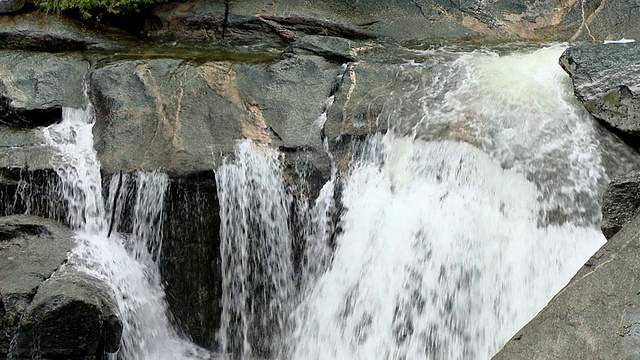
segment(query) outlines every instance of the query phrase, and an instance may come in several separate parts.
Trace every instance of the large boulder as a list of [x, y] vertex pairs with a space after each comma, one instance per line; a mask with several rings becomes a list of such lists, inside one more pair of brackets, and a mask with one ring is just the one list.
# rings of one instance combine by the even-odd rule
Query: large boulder
[[636, 217], [613, 237], [583, 266], [565, 288], [558, 293], [541, 312], [526, 325], [494, 356], [493, 360], [541, 359], [636, 359], [640, 357], [640, 258], [640, 217]]
[[505, 0], [486, 2], [471, 0], [399, 0], [391, 2], [383, 0], [347, 1], [334, 0], [326, 1], [301, 0], [293, 1], [280, 0], [267, 2], [259, 0], [235, 1], [216, 0], [212, 1], [191, 0], [180, 3], [172, 3], [156, 7], [148, 26], [148, 35], [155, 38], [198, 40], [206, 42], [226, 41], [238, 44], [264, 45], [272, 47], [282, 46], [290, 43], [305, 35], [329, 35], [353, 40], [373, 38], [384, 38], [402, 42], [415, 41], [434, 43], [467, 40], [497, 41], [526, 40], [564, 41], [571, 40], [603, 40], [612, 35], [631, 37], [638, 34], [636, 22], [638, 11], [635, 0], [605, 1], [535, 1]]
[[67, 261], [68, 253], [75, 244], [73, 231], [58, 223], [33, 216], [18, 215], [0, 218], [0, 324], [0, 356], [6, 356], [80, 359], [86, 357], [102, 358], [103, 352], [115, 352], [119, 343], [121, 324], [116, 315], [116, 305], [112, 293], [100, 280], [63, 265]]
[[315, 125], [341, 67], [316, 56], [300, 55], [285, 58], [267, 65], [246, 63], [210, 62], [198, 65], [170, 59], [162, 59], [115, 62], [94, 71], [90, 78], [91, 97], [96, 110], [97, 119], [94, 127], [95, 145], [105, 174], [126, 171], [162, 169], [172, 175], [184, 175], [213, 170], [219, 166], [222, 157], [233, 153], [236, 140], [244, 138], [292, 150], [303, 149], [322, 154], [321, 128]]
[[233, 148], [234, 140], [242, 137], [243, 127], [254, 128], [257, 133], [263, 133], [265, 126], [260, 123], [260, 113], [250, 111], [238, 92], [232, 65], [227, 63], [211, 63], [201, 66], [195, 66], [171, 59], [147, 60], [114, 62], [91, 73], [90, 85], [92, 101], [95, 107], [97, 120], [94, 129], [95, 146], [104, 172], [108, 174], [124, 171], [163, 169], [171, 173], [182, 174], [212, 169], [219, 154], [228, 152]]
[[626, 224], [639, 214], [640, 204], [640, 172], [634, 171], [622, 176], [612, 179], [604, 194], [603, 200], [602, 211], [603, 218], [601, 227], [604, 235], [608, 239], [615, 235]]
[[16, 333], [20, 318], [26, 309], [41, 283], [52, 275], [67, 259], [67, 254], [74, 245], [73, 234], [69, 229], [57, 223], [31, 216], [10, 216], [0, 218], [0, 297], [4, 315], [0, 329], [0, 356], [6, 356], [9, 345]]
[[113, 353], [118, 350], [123, 327], [117, 315], [117, 306], [111, 290], [101, 280], [67, 266], [57, 272], [39, 287], [35, 296], [27, 308], [21, 320], [15, 351], [18, 356], [40, 356], [46, 358], [54, 358], [63, 357], [67, 359], [95, 356], [101, 358], [103, 353]]
[[574, 91], [578, 99], [593, 116], [602, 121], [636, 146], [640, 135], [640, 45], [636, 43], [619, 44], [581, 45], [569, 48], [561, 55], [560, 64], [571, 77], [573, 81]]

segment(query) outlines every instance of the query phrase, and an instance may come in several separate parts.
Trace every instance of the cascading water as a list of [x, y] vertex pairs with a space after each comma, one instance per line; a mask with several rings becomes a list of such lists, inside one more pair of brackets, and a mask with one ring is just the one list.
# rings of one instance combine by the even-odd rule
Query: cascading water
[[[270, 294], [268, 310], [292, 309], [287, 325], [280, 319], [260, 335], [267, 339], [274, 333], [282, 335], [281, 349], [272, 349], [271, 356], [287, 359], [488, 359], [558, 291], [605, 240], [599, 230], [601, 194], [608, 181], [605, 165], [623, 171], [639, 163], [618, 140], [600, 133], [595, 123], [572, 97], [569, 79], [556, 63], [563, 47], [554, 46], [534, 51], [513, 51], [502, 55], [491, 51], [460, 52], [444, 50], [415, 53], [416, 59], [399, 66], [398, 72], [409, 85], [390, 95], [378, 120], [390, 122], [387, 135], [375, 135], [356, 147], [342, 191], [343, 212], [333, 254], [327, 255], [329, 236], [317, 236], [326, 220], [326, 197], [317, 200], [314, 212], [298, 218], [315, 219], [300, 240], [289, 239], [288, 201], [281, 168], [272, 155], [262, 156], [246, 142], [238, 147], [236, 164], [225, 164], [218, 173], [222, 226], [225, 315], [221, 335], [243, 332], [243, 344], [224, 349], [248, 355], [255, 339], [249, 335], [254, 319], [272, 319], [251, 298], [256, 286]], [[305, 242], [304, 273], [317, 273], [298, 287], [293, 286], [290, 241]], [[254, 273], [264, 267], [284, 270], [269, 281], [269, 272]], [[320, 194], [333, 193], [333, 179]]]
[[222, 304], [223, 309], [219, 337], [222, 352], [249, 355], [253, 353], [268, 353], [277, 342], [275, 329], [282, 329], [287, 316], [287, 305], [291, 295], [293, 279], [292, 254], [290, 234], [288, 223], [291, 197], [285, 190], [282, 170], [275, 152], [265, 147], [257, 148], [248, 141], [238, 144], [237, 161], [221, 166], [215, 176], [219, 192], [221, 227], [221, 252], [223, 276], [223, 288], [227, 290], [223, 295]]
[[[136, 359], [209, 359], [209, 354], [179, 336], [168, 320], [163, 288], [160, 282], [158, 263], [160, 255], [162, 214], [165, 191], [168, 183], [167, 175], [157, 172], [136, 174], [136, 194], [133, 212], [133, 232], [129, 235], [114, 233], [108, 236], [108, 217], [113, 211], [105, 211], [102, 189], [99, 162], [93, 147], [92, 127], [94, 120], [93, 108], [89, 106], [86, 110], [64, 108], [62, 122], [44, 129], [44, 134], [51, 144], [59, 150], [62, 166], [58, 169], [63, 195], [69, 206], [68, 221], [76, 231], [77, 244], [70, 258], [71, 264], [103, 280], [112, 287], [115, 294], [124, 328], [118, 358], [123, 360]], [[112, 180], [111, 193], [112, 206], [116, 195]], [[116, 201], [115, 206], [122, 210], [121, 204]]]

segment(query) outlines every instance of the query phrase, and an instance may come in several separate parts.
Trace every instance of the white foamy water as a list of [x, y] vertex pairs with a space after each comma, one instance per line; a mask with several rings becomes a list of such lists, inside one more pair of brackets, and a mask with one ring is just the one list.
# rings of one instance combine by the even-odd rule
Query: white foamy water
[[[286, 359], [488, 359], [521, 327], [536, 314], [605, 240], [599, 229], [601, 195], [609, 179], [604, 167], [620, 173], [638, 165], [638, 159], [618, 140], [602, 132], [572, 95], [570, 80], [556, 62], [564, 48], [553, 46], [544, 49], [497, 53], [492, 51], [456, 52], [444, 50], [421, 52], [396, 70], [403, 85], [388, 96], [378, 121], [389, 123], [389, 133], [370, 137], [355, 149], [348, 174], [343, 177], [341, 231], [332, 243], [327, 217], [335, 189], [334, 177], [324, 188], [314, 206], [297, 206], [307, 212], [292, 220], [272, 215], [285, 212], [289, 199], [283, 183], [282, 165], [244, 143], [238, 148], [236, 165], [225, 165], [219, 186], [223, 227], [221, 233], [230, 261], [225, 266], [224, 296], [235, 316], [222, 322], [227, 334], [231, 323], [244, 334], [242, 345], [225, 350], [248, 356], [255, 339], [250, 335], [254, 319], [266, 319], [260, 309], [249, 306], [253, 284], [252, 256], [291, 268], [287, 236], [264, 236], [277, 228], [282, 235], [294, 223], [302, 221], [304, 246], [297, 286], [277, 284], [288, 294], [282, 297], [281, 309], [291, 309], [288, 323], [272, 322], [271, 330], [263, 333], [265, 339], [280, 333], [279, 350], [272, 347], [270, 357]], [[286, 252], [272, 251], [286, 245]]]
[[[290, 358], [300, 359], [488, 359], [554, 295], [605, 240], [598, 228], [600, 195], [608, 179], [600, 160], [602, 151], [592, 120], [572, 97], [569, 80], [556, 63], [563, 48], [553, 47], [540, 50], [504, 55], [484, 51], [462, 54], [405, 94], [387, 104], [386, 118], [392, 130], [399, 125], [403, 133], [372, 137], [352, 162], [342, 197], [345, 213], [332, 264], [298, 307], [304, 309], [289, 342]], [[423, 64], [409, 62], [404, 69], [421, 77]], [[411, 107], [406, 98], [418, 100], [412, 104], [420, 119], [402, 119]]]
[[388, 136], [370, 139], [372, 151], [378, 151], [384, 163], [367, 159], [358, 159], [349, 176], [342, 200], [346, 210], [333, 262], [303, 303], [306, 310], [292, 339], [292, 357], [296, 359], [448, 359], [487, 358], [521, 326], [529, 320], [605, 240], [596, 228], [571, 225], [538, 227], [539, 207], [537, 188], [520, 174], [504, 170], [483, 152], [467, 144], [455, 142], [422, 142]]
[[[62, 166], [58, 169], [63, 195], [69, 206], [68, 221], [76, 231], [77, 244], [70, 258], [71, 264], [103, 280], [113, 289], [119, 310], [119, 316], [123, 323], [123, 333], [118, 358], [124, 360], [155, 359], [209, 359], [209, 354], [178, 335], [167, 318], [167, 307], [164, 297], [164, 290], [160, 282], [158, 263], [160, 257], [162, 216], [164, 197], [168, 182], [167, 175], [160, 173], [138, 173], [135, 180], [137, 188], [135, 201], [132, 234], [119, 234], [115, 232], [108, 238], [108, 221], [103, 200], [99, 161], [93, 148], [92, 128], [94, 120], [93, 110], [90, 105], [87, 110], [64, 108], [62, 122], [44, 129], [44, 133], [51, 144], [59, 150]], [[116, 205], [121, 209], [122, 203]]]

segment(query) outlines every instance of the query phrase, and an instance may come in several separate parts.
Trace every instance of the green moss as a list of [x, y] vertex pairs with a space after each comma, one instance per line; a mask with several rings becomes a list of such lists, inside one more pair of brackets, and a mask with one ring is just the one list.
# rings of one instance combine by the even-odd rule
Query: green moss
[[596, 101], [592, 100], [585, 102], [584, 105], [585, 109], [590, 113], [593, 114], [599, 111]]
[[35, 4], [41, 9], [47, 12], [59, 13], [65, 10], [69, 10], [73, 9], [77, 10], [85, 17], [91, 17], [93, 12], [107, 12], [116, 14], [137, 11], [144, 5], [166, 2], [168, 0], [35, 0]]
[[620, 98], [620, 93], [617, 91], [612, 91], [603, 97], [603, 100], [613, 107], [617, 107], [621, 105]]

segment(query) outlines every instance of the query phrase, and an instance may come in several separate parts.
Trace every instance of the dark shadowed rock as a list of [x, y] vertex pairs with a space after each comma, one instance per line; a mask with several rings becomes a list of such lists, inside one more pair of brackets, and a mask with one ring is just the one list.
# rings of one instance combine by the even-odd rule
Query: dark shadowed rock
[[620, 229], [637, 215], [640, 207], [640, 172], [635, 171], [613, 179], [607, 188], [604, 195], [602, 209], [603, 218], [601, 227], [604, 235], [608, 239], [617, 233]]
[[129, 36], [122, 32], [111, 29], [104, 29], [100, 31], [82, 26], [78, 21], [66, 16], [50, 14], [39, 12], [33, 12], [24, 14], [0, 16], [0, 49], [32, 50], [53, 52], [57, 51], [80, 50], [90, 49], [95, 50], [111, 50], [125, 48], [131, 41]]
[[47, 358], [63, 357], [69, 359], [100, 355], [104, 352], [111, 353], [118, 351], [122, 329], [122, 324], [117, 315], [117, 306], [111, 290], [99, 279], [73, 269], [68, 266], [57, 272], [39, 287], [35, 296], [27, 308], [20, 323], [16, 352], [20, 356], [41, 356]]
[[25, 0], [0, 0], [0, 14], [4, 14], [16, 12], [23, 8], [25, 4]]
[[640, 217], [636, 217], [606, 243], [578, 272], [566, 287], [558, 293], [540, 313], [519, 331], [514, 336], [493, 359], [497, 360], [532, 359], [638, 359], [640, 355], [640, 256]]
[[3, 325], [0, 329], [0, 356], [7, 356], [10, 344], [13, 340], [12, 356], [76, 359], [87, 357], [102, 357], [103, 352], [115, 352], [118, 348], [122, 327], [117, 315], [116, 303], [110, 290], [102, 281], [80, 272], [65, 264], [69, 252], [75, 244], [73, 231], [58, 223], [33, 216], [17, 215], [0, 218], [0, 321]]
[[0, 295], [5, 314], [2, 320], [3, 326], [0, 330], [0, 356], [5, 355], [11, 341], [15, 335], [19, 321], [41, 283], [52, 275], [67, 259], [67, 254], [74, 245], [73, 234], [69, 229], [60, 224], [32, 216], [20, 216], [0, 217]]
[[216, 343], [216, 334], [220, 324], [222, 285], [219, 232], [220, 220], [216, 184], [213, 172], [205, 172], [171, 179], [165, 202], [165, 218], [163, 226], [163, 243], [161, 265], [161, 273], [166, 285], [167, 300], [173, 315], [180, 328], [190, 335], [198, 345], [210, 348]]
[[572, 78], [574, 86], [574, 92], [579, 100], [592, 115], [614, 129], [623, 136], [633, 136], [636, 142], [640, 132], [640, 45], [635, 43], [625, 44], [585, 45], [572, 47], [566, 50], [560, 58], [560, 64]]

